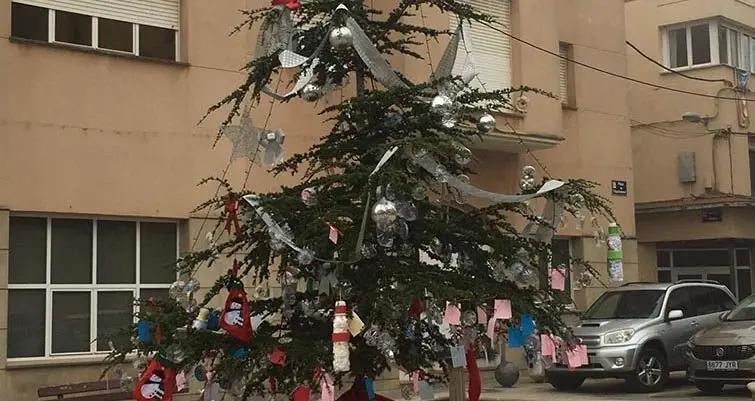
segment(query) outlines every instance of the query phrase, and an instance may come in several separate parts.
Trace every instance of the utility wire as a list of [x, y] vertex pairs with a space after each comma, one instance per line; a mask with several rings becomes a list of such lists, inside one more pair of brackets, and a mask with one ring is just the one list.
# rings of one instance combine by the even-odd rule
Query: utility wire
[[678, 71], [672, 69], [664, 65], [651, 57], [642, 51], [628, 40], [624, 42], [641, 56], [656, 65], [669, 72], [683, 77], [692, 80], [715, 83], [723, 83], [729, 86], [733, 86], [731, 82], [727, 80], [723, 79], [710, 79], [691, 76]]
[[[484, 25], [510, 38], [540, 51], [581, 66], [613, 77], [648, 86], [669, 91], [695, 96], [716, 99], [740, 101], [738, 98], [705, 94], [666, 86], [652, 83], [626, 76], [597, 67], [591, 65], [559, 54], [520, 38], [507, 32], [503, 29], [499, 28], [488, 23], [483, 23]], [[496, 21], [495, 24], [503, 26], [504, 25]]]

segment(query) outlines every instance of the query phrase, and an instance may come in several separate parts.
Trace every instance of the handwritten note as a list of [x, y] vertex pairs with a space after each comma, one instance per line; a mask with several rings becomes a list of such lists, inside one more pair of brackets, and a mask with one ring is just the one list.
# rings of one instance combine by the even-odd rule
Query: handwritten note
[[457, 305], [451, 303], [447, 303], [447, 305], [444, 317], [443, 323], [450, 325], [461, 325], [460, 319], [461, 315], [461, 311]]
[[497, 299], [494, 303], [494, 312], [493, 317], [497, 319], [511, 319], [512, 315], [511, 304], [510, 300], [503, 300]]
[[486, 311], [481, 307], [477, 307], [477, 312], [478, 324], [487, 324], [488, 319]]
[[567, 350], [567, 364], [570, 369], [577, 368], [589, 364], [586, 345], [578, 345], [573, 349]]
[[466, 367], [466, 357], [465, 350], [463, 346], [454, 346], [450, 348], [451, 354], [452, 364], [454, 368]]
[[541, 348], [541, 352], [542, 356], [555, 356], [555, 343], [551, 335], [541, 334], [540, 336]]

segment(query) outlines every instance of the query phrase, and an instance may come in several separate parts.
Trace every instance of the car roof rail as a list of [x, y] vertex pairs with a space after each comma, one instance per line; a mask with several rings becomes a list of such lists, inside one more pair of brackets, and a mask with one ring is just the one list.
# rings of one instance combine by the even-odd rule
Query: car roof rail
[[655, 282], [648, 282], [642, 281], [639, 281], [635, 282], [628, 282], [621, 285], [621, 287], [624, 287], [634, 285], [639, 285], [654, 284], [658, 284]]
[[718, 281], [714, 280], [700, 279], [685, 279], [681, 280], [677, 280], [674, 284], [695, 283], [702, 283], [720, 285], [722, 284]]

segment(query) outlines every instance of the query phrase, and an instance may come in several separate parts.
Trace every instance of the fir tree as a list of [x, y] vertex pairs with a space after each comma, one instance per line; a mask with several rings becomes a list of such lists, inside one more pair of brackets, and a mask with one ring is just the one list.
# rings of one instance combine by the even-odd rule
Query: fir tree
[[[234, 218], [234, 202], [239, 202], [240, 231], [228, 241], [184, 256], [176, 266], [185, 277], [225, 256], [244, 251], [238, 260], [238, 270], [219, 277], [198, 307], [224, 299], [239, 279], [282, 282], [283, 292], [269, 297], [250, 296], [249, 313], [256, 317], [253, 337], [249, 342], [231, 332], [191, 328], [198, 311], [174, 300], [158, 302], [154, 311], [144, 307], [138, 318], [161, 330], [165, 342], [132, 342], [138, 327], [129, 327], [109, 358], [116, 364], [132, 351], [146, 354], [160, 350], [163, 363], [179, 371], [209, 360], [214, 382], [233, 389], [239, 398], [271, 393], [271, 381], [277, 393], [288, 394], [299, 386], [319, 388], [318, 381], [329, 375], [337, 382], [375, 378], [389, 368], [432, 375], [434, 365], [448, 370], [449, 347], [476, 338], [473, 342], [488, 342], [485, 325], [478, 325], [475, 312], [479, 306], [491, 314], [494, 299], [510, 299], [514, 318], [503, 323], [514, 325], [521, 314], [532, 314], [540, 330], [570, 336], [561, 318], [564, 307], [560, 294], [547, 286], [548, 236], [523, 235], [510, 221], [519, 214], [546, 232], [557, 229], [559, 211], [545, 219], [523, 203], [482, 202], [484, 207], [466, 206], [463, 199], [476, 197], [456, 184], [473, 173], [466, 164], [471, 156], [466, 144], [490, 129], [480, 117], [510, 110], [510, 93], [536, 91], [530, 88], [490, 91], [469, 88], [463, 77], [434, 76], [426, 82], [411, 82], [396, 71], [400, 84], [390, 85], [350, 44], [358, 39], [351, 28], [345, 36], [323, 44], [352, 17], [382, 56], [403, 55], [423, 59], [424, 40], [453, 37], [449, 29], [408, 24], [406, 17], [433, 7], [471, 24], [501, 27], [497, 21], [459, 0], [401, 0], [389, 14], [355, 0], [312, 0], [291, 11], [281, 5], [245, 12], [246, 22], [237, 29], [262, 25], [279, 29], [282, 14], [292, 13], [295, 26], [291, 50], [306, 57], [320, 50], [312, 81], [299, 95], [279, 101], [317, 100], [338, 85], [354, 96], [324, 108], [321, 114], [332, 129], [307, 151], [275, 164], [272, 174], [299, 174], [300, 184], [261, 195], [234, 191], [230, 182], [213, 178], [228, 192], [201, 205], [199, 210], [216, 209], [225, 214], [217, 229]], [[273, 46], [247, 64], [248, 79], [209, 111], [231, 106], [225, 125], [233, 123], [246, 102], [258, 102], [272, 92], [271, 83], [281, 70], [280, 53], [287, 48]], [[545, 194], [555, 208], [611, 216], [605, 199], [593, 192], [594, 184], [583, 180], [568, 180], [563, 187]], [[366, 325], [360, 334], [348, 337], [349, 371], [334, 371], [333, 333], [334, 304], [344, 300], [350, 317], [354, 312]], [[467, 331], [441, 324], [447, 301], [460, 306]], [[398, 149], [375, 174], [377, 163], [392, 149]], [[306, 291], [295, 290], [300, 280], [309, 282]], [[271, 354], [287, 356], [285, 363], [270, 359]], [[535, 282], [521, 282], [527, 277], [540, 278]], [[525, 193], [537, 190], [529, 182]], [[328, 236], [336, 229], [336, 244]], [[303, 66], [302, 72], [313, 63], [311, 58]]]

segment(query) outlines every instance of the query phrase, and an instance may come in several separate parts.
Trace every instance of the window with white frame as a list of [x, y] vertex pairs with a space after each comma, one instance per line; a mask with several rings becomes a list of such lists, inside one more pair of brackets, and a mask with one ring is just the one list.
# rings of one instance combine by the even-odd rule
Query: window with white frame
[[100, 0], [96, 1], [86, 0], [12, 0], [11, 9], [11, 36], [17, 38], [88, 47], [121, 53], [126, 53], [147, 58], [161, 59], [174, 61], [178, 59], [179, 18], [180, 0]]
[[178, 225], [174, 222], [152, 221], [123, 221], [108, 219], [92, 219], [20, 216], [11, 216], [9, 231], [8, 322], [7, 358], [43, 357], [108, 351], [109, 336], [132, 322], [135, 309], [134, 298], [145, 298], [167, 299], [170, 285], [176, 278], [172, 265], [178, 257]]
[[663, 29], [663, 53], [665, 65], [670, 68], [686, 68], [691, 67], [723, 64], [755, 72], [755, 29], [747, 29], [739, 27], [722, 20], [717, 19], [708, 21], [700, 21], [679, 25], [670, 26]]
[[[485, 89], [490, 91], [511, 88], [512, 82], [511, 53], [512, 49], [511, 38], [492, 28], [477, 22], [473, 22], [468, 26], [471, 38], [471, 54], [478, 77], [470, 84], [474, 88], [482, 89], [482, 82]], [[493, 16], [496, 20], [494, 28], [510, 33], [511, 19], [511, 0], [470, 0], [466, 2], [480, 12]], [[453, 75], [461, 75], [464, 68], [467, 55], [467, 48], [461, 40], [458, 50], [453, 70]], [[451, 30], [454, 31], [458, 25], [458, 18], [454, 15], [450, 19]]]

